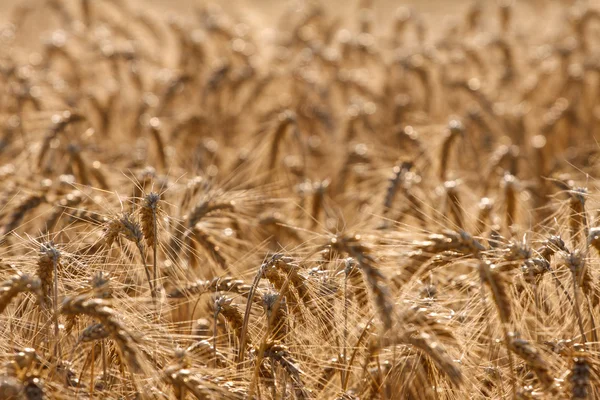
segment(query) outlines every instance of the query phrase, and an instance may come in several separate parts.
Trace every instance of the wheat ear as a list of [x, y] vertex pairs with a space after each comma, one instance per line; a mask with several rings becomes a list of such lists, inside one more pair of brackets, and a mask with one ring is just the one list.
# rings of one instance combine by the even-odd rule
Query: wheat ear
[[591, 380], [591, 366], [586, 352], [579, 351], [574, 354], [572, 361], [572, 367], [568, 379], [571, 386], [571, 400], [586, 400], [590, 398]]
[[42, 287], [40, 278], [30, 276], [26, 274], [19, 273], [0, 284], [0, 315], [6, 309], [12, 299], [16, 297], [18, 294], [27, 292], [35, 294], [39, 298], [41, 299], [42, 291]]
[[153, 249], [153, 285], [155, 289], [158, 284], [157, 254], [158, 242], [158, 221], [157, 223], [158, 216], [161, 210], [160, 205], [160, 195], [154, 192], [147, 194], [140, 209], [140, 218], [141, 228], [147, 245]]

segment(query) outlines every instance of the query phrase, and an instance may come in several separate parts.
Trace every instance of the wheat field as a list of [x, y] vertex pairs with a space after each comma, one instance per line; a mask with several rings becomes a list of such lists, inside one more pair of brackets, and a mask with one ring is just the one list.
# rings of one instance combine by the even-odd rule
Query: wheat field
[[600, 399], [600, 142], [600, 4], [593, 1], [415, 1], [402, 5], [389, 1], [259, 1], [11, 0], [0, 5], [0, 400], [79, 399], [449, 400], [454, 399]]

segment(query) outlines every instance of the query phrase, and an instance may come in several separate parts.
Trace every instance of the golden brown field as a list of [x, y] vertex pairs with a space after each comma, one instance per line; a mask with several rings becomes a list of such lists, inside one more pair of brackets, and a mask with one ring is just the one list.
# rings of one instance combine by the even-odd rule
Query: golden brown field
[[0, 5], [0, 399], [262, 399], [266, 400], [447, 399], [600, 399], [600, 165], [600, 5], [591, 1], [413, 1], [410, 7], [387, 1], [332, 2], [231, 0], [222, 2], [105, 0], [11, 0]]

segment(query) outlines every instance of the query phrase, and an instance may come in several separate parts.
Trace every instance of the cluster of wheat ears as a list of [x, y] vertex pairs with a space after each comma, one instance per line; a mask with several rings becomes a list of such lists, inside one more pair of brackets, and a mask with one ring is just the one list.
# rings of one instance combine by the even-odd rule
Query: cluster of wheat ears
[[[594, 399], [600, 397], [600, 220], [596, 174], [599, 162], [600, 94], [600, 10], [584, 3], [551, 3], [546, 6], [560, 16], [547, 31], [535, 25], [543, 17], [529, 14], [529, 24], [516, 23], [527, 10], [509, 2], [477, 2], [447, 27], [400, 7], [389, 24], [377, 24], [374, 5], [366, 0], [354, 5], [349, 19], [336, 17], [315, 3], [294, 3], [274, 29], [266, 30], [215, 6], [200, 6], [192, 16], [166, 16], [117, 0], [35, 0], [19, 5], [0, 29], [0, 399], [416, 399]], [[30, 35], [41, 19], [48, 29], [39, 42]]]

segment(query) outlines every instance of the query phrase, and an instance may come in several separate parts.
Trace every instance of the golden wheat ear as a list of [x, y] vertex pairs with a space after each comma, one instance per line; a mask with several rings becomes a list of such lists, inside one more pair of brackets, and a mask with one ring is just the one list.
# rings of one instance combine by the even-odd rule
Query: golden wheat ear
[[568, 378], [571, 394], [571, 399], [576, 400], [584, 400], [589, 399], [592, 394], [591, 378], [592, 372], [592, 368], [590, 364], [588, 353], [580, 349], [573, 354], [572, 365]]
[[28, 213], [33, 211], [41, 205], [47, 201], [45, 194], [34, 194], [24, 198], [16, 207], [10, 215], [8, 221], [2, 228], [0, 236], [4, 236], [10, 233], [19, 227], [25, 217]]
[[110, 337], [117, 343], [121, 357], [134, 372], [140, 369], [139, 351], [137, 347], [137, 341], [131, 331], [120, 319], [117, 312], [112, 308], [107, 300], [99, 299], [89, 299], [85, 296], [79, 296], [77, 297], [69, 297], [64, 300], [59, 311], [64, 315], [86, 315], [99, 320], [108, 332]]
[[39, 278], [30, 276], [26, 274], [19, 273], [8, 280], [1, 283], [0, 286], [0, 314], [5, 310], [13, 299], [21, 293], [32, 293], [41, 299], [43, 294], [41, 281]]
[[539, 350], [532, 345], [527, 341], [521, 338], [517, 333], [511, 332], [509, 335], [509, 348], [518, 356], [526, 362], [527, 366], [531, 368], [538, 378], [543, 387], [547, 390], [550, 389], [554, 382], [554, 378], [550, 374], [549, 365], [545, 359], [541, 355]]
[[140, 221], [141, 227], [147, 246], [151, 248], [153, 253], [153, 267], [152, 284], [154, 290], [158, 290], [158, 250], [159, 244], [158, 219], [162, 214], [161, 203], [160, 205], [161, 198], [159, 194], [154, 192], [152, 192], [145, 196], [144, 200], [140, 208]]
[[356, 260], [358, 266], [362, 271], [374, 301], [375, 306], [383, 323], [384, 330], [391, 329], [394, 319], [394, 303], [389, 290], [386, 277], [375, 265], [375, 261], [371, 255], [369, 250], [361, 241], [361, 235], [347, 236], [340, 235], [332, 238], [327, 246], [336, 251], [347, 254]]

